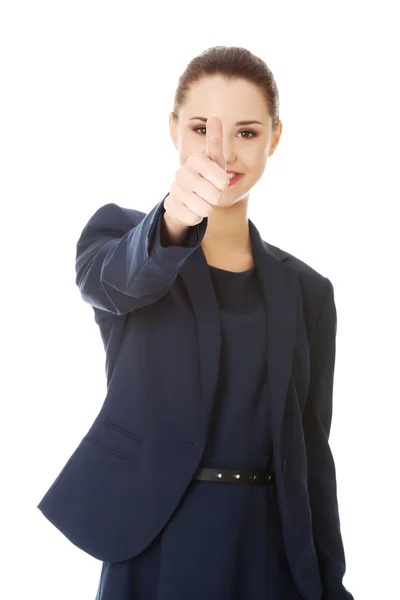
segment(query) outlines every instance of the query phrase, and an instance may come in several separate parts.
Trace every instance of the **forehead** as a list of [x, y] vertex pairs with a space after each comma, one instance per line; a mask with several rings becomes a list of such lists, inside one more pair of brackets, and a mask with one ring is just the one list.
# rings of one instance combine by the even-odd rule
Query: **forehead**
[[235, 121], [253, 118], [265, 122], [269, 120], [268, 109], [265, 97], [261, 89], [254, 84], [244, 79], [229, 79], [219, 76], [205, 77], [193, 84], [188, 94], [187, 100], [181, 111], [181, 116], [186, 120], [196, 115], [208, 118], [211, 114], [215, 113], [221, 118]]

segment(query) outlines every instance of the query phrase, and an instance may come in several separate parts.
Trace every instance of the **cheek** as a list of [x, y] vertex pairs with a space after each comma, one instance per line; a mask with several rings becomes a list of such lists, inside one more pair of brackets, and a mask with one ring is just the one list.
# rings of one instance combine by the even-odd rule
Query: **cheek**
[[251, 169], [255, 171], [262, 170], [265, 166], [268, 154], [265, 142], [261, 141], [259, 142], [255, 140], [252, 144], [248, 143], [248, 147], [243, 143], [241, 147], [237, 149], [238, 158], [242, 158], [243, 162], [245, 162]]
[[268, 156], [268, 151], [264, 148], [263, 147], [258, 156], [257, 168], [260, 173], [263, 173], [266, 167]]
[[262, 174], [265, 168], [267, 159], [267, 154], [263, 152], [263, 149], [260, 149], [259, 151], [252, 155], [251, 166], [251, 170], [258, 179]]

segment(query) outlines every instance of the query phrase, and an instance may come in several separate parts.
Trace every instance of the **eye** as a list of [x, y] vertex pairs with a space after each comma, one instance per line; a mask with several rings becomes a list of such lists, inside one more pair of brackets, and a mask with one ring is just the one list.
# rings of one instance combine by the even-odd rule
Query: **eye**
[[[251, 130], [243, 130], [238, 133], [247, 133], [251, 134], [251, 137], [256, 137], [257, 135], [257, 133]], [[252, 139], [249, 137], [245, 138], [241, 138], [244, 139]]]
[[[251, 136], [245, 137], [241, 136], [241, 139], [250, 139], [254, 137], [257, 137], [257, 133], [255, 131], [251, 130], [243, 130], [238, 133], [243, 134], [243, 133], [250, 134], [251, 134]], [[199, 127], [192, 130], [199, 133], [199, 135], [203, 135], [199, 130], [204, 130], [204, 134], [206, 133], [206, 127]]]
[[193, 131], [198, 132], [200, 131], [198, 130], [204, 130], [202, 129], [206, 130], [206, 127], [200, 127], [193, 129]]

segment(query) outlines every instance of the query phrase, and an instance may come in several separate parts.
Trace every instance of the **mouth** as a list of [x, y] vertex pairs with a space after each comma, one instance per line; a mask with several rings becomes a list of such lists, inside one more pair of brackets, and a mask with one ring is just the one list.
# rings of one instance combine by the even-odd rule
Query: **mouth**
[[228, 174], [230, 180], [229, 185], [228, 187], [232, 186], [242, 178], [244, 174], [242, 173], [237, 172], [228, 170], [228, 171], [225, 172]]

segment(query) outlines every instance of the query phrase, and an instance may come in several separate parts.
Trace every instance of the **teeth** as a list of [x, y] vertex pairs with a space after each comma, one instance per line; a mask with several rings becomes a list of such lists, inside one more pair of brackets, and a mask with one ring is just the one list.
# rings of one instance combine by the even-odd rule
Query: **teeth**
[[232, 179], [238, 174], [234, 173], [228, 173], [229, 180], [230, 179]]

